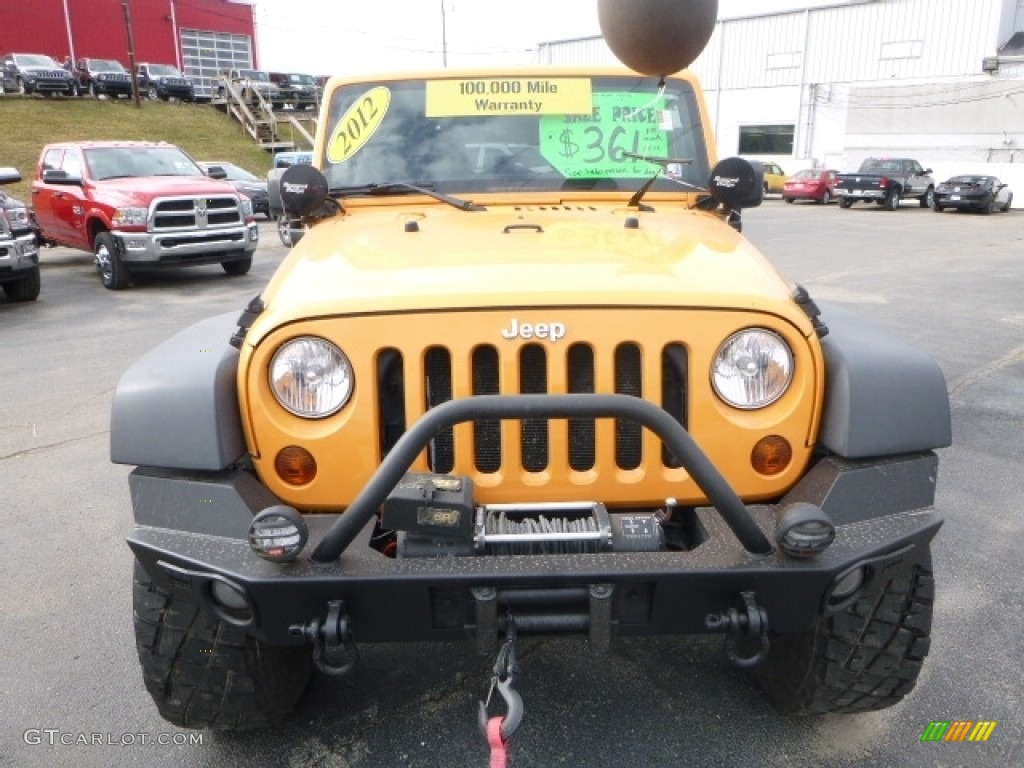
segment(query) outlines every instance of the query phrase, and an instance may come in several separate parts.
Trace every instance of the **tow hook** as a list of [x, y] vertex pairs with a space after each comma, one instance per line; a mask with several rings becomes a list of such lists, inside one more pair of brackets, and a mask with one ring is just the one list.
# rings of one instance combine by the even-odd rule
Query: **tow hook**
[[[513, 687], [513, 680], [518, 671], [516, 659], [516, 626], [510, 614], [506, 623], [506, 639], [497, 656], [493, 669], [487, 700], [479, 702], [478, 725], [491, 750], [491, 768], [504, 768], [507, 764], [507, 742], [520, 726], [524, 713], [523, 702], [520, 695]], [[495, 689], [501, 695], [507, 710], [505, 715], [489, 717], [487, 711]]]
[[[727, 633], [725, 646], [727, 658], [740, 668], [750, 668], [760, 663], [767, 657], [770, 645], [768, 634], [768, 623], [766, 611], [756, 603], [755, 592], [745, 591], [740, 593], [743, 604], [740, 610], [732, 608], [721, 614], [708, 614], [705, 619], [707, 630]], [[737, 645], [741, 638], [751, 640], [758, 644], [757, 650], [751, 656], [740, 656], [737, 652]]]
[[357, 650], [351, 638], [351, 627], [345, 609], [344, 601], [329, 601], [327, 615], [322, 623], [318, 618], [305, 625], [293, 625], [289, 627], [289, 635], [303, 637], [313, 644], [313, 661], [317, 669], [326, 675], [335, 676], [343, 676], [353, 668], [357, 659]]

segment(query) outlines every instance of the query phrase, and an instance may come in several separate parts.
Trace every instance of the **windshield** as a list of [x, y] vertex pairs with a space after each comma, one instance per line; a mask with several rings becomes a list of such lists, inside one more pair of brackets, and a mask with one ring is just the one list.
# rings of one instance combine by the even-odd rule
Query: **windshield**
[[793, 177], [795, 179], [815, 179], [819, 178], [822, 172], [808, 169], [809, 170], [802, 170], [796, 173]]
[[103, 60], [95, 59], [91, 61], [91, 70], [97, 72], [120, 73], [126, 72], [124, 68], [119, 62], [112, 60]]
[[656, 79], [639, 76], [571, 77], [540, 76], [363, 83], [341, 87], [333, 93], [329, 114], [329, 137], [322, 166], [331, 189], [403, 181], [445, 192], [502, 192], [522, 190], [554, 191], [580, 189], [635, 191], [662, 169], [651, 191], [685, 192], [705, 188], [710, 173], [696, 96], [687, 82], [670, 78], [661, 93]]
[[203, 172], [186, 154], [176, 147], [108, 147], [85, 149], [85, 157], [93, 179], [100, 180], [127, 177], [163, 176], [204, 176]]
[[239, 71], [239, 76], [242, 78], [246, 78], [252, 80], [264, 82], [269, 82], [269, 77], [267, 73], [262, 71], [248, 70], [244, 69]]
[[149, 66], [149, 71], [152, 76], [181, 77], [181, 73], [174, 66], [153, 64]]
[[36, 67], [43, 67], [60, 68], [58, 64], [51, 57], [43, 55], [17, 55], [13, 58], [19, 66]]
[[948, 183], [967, 184], [971, 184], [975, 185], [980, 184], [984, 184], [988, 181], [989, 177], [983, 176], [958, 176], [950, 179]]
[[307, 75], [291, 74], [293, 75], [289, 75], [289, 80], [294, 83], [302, 84], [307, 85], [314, 85], [313, 76]]

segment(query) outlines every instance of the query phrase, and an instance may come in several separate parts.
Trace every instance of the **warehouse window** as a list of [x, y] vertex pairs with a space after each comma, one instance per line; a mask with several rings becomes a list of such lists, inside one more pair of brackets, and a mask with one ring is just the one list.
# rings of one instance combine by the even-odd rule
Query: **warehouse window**
[[791, 156], [793, 151], [795, 126], [789, 123], [788, 125], [761, 125], [741, 126], [739, 140], [739, 154], [755, 154], [770, 155], [774, 154]]

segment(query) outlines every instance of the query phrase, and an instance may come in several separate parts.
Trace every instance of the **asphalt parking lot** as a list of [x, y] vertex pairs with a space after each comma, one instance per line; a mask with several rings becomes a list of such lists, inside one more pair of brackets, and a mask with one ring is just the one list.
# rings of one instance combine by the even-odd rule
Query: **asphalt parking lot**
[[[786, 205], [774, 197], [745, 215], [745, 233], [791, 281], [804, 284], [816, 300], [857, 310], [936, 357], [945, 374], [953, 408], [954, 446], [940, 452], [937, 507], [947, 519], [934, 544], [937, 596], [931, 651], [915, 693], [895, 708], [873, 714], [794, 719], [773, 712], [752, 679], [727, 662], [720, 638], [619, 640], [608, 655], [594, 655], [577, 639], [522, 639], [518, 684], [527, 716], [511, 744], [511, 766], [1004, 766], [1024, 765], [1024, 593], [1021, 589], [1024, 479], [1024, 214], [936, 214], [907, 203], [897, 213], [866, 206]], [[13, 305], [0, 298], [0, 497], [4, 504], [3, 589], [0, 594], [6, 650], [0, 657], [0, 766], [395, 766], [485, 766], [489, 752], [476, 724], [476, 701], [485, 694], [490, 663], [467, 644], [364, 647], [356, 671], [339, 681], [316, 678], [297, 715], [275, 731], [231, 736], [202, 733], [199, 745], [161, 720], [141, 682], [131, 625], [131, 555], [123, 541], [132, 524], [126, 468], [108, 463], [109, 404], [119, 376], [139, 355], [195, 320], [243, 307], [261, 288], [285, 254], [270, 223], [264, 225], [254, 268], [247, 277], [229, 278], [216, 266], [165, 273], [118, 294], [102, 289], [86, 255], [58, 249], [43, 251], [42, 295], [35, 304]], [[930, 720], [995, 720], [998, 724], [987, 743], [920, 743]]]

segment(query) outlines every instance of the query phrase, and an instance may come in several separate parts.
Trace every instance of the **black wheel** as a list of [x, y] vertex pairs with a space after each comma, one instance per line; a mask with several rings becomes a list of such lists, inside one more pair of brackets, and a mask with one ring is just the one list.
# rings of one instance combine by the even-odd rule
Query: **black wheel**
[[823, 193], [820, 201], [822, 205], [828, 205], [831, 201], [831, 196], [830, 191], [826, 189]]
[[944, 207], [940, 204], [936, 203], [933, 208], [934, 211], [938, 213], [942, 213], [944, 211]]
[[994, 198], [990, 198], [983, 206], [980, 211], [986, 215], [991, 215], [995, 210], [995, 203]]
[[293, 244], [289, 219], [283, 214], [280, 214], [277, 219], [277, 228], [280, 239], [283, 245], [290, 248]]
[[786, 203], [791, 204], [795, 201], [792, 197], [785, 197], [783, 198]]
[[900, 197], [898, 192], [892, 189], [886, 196], [882, 203], [884, 208], [890, 211], [894, 211], [898, 210], [900, 203]]
[[1012, 205], [1013, 197], [1012, 192], [1008, 197], [1007, 201], [1002, 208], [1002, 212], [1009, 212]]
[[99, 276], [104, 287], [111, 290], [120, 290], [127, 287], [130, 283], [130, 274], [120, 258], [118, 242], [115, 237], [108, 232], [101, 232], [96, 237], [94, 245], [94, 259]]
[[156, 85], [149, 85], [146, 91], [146, 96], [148, 100], [153, 101], [157, 101], [159, 97], [158, 91]]
[[246, 274], [250, 271], [252, 264], [252, 256], [244, 258], [230, 261], [222, 262], [221, 265], [225, 273], [232, 276], [241, 276]]
[[163, 718], [180, 727], [237, 730], [272, 725], [292, 712], [309, 682], [313, 653], [305, 646], [273, 647], [264, 644], [207, 612], [198, 601], [178, 594], [170, 595], [155, 585], [137, 561], [134, 567], [133, 614], [137, 651], [145, 684]]
[[22, 277], [16, 280], [5, 282], [3, 285], [4, 292], [9, 300], [13, 302], [26, 302], [36, 300], [40, 292], [41, 283], [39, 266], [36, 266]]
[[930, 186], [923, 197], [919, 201], [919, 206], [922, 208], [933, 208], [935, 200], [934, 195], [934, 189]]
[[29, 95], [31, 92], [26, 86], [24, 82], [21, 77], [17, 77], [16, 82], [17, 92], [21, 95]]
[[877, 583], [871, 584], [838, 611], [820, 617], [812, 630], [802, 633], [772, 636], [769, 657], [755, 670], [760, 682], [776, 708], [789, 713], [807, 715], [838, 712], [849, 713], [879, 710], [897, 703], [913, 689], [929, 647], [934, 588], [930, 557], [927, 553], [922, 562], [906, 564], [895, 572], [875, 576]]
[[839, 204], [841, 208], [846, 209], [850, 208], [853, 204], [853, 200], [847, 197], [839, 197]]

